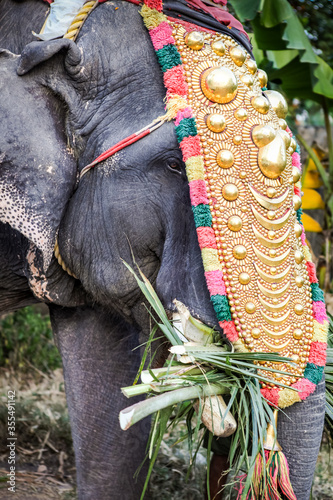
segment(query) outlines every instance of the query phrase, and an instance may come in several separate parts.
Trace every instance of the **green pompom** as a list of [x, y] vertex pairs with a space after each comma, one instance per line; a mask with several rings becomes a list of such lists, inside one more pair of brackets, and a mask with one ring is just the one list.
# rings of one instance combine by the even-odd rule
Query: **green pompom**
[[317, 385], [321, 380], [323, 375], [324, 367], [315, 365], [316, 364], [311, 363], [307, 363], [304, 373], [304, 378], [308, 379], [311, 382]]
[[211, 227], [212, 223], [212, 218], [210, 210], [209, 205], [205, 204], [200, 204], [196, 206], [192, 206], [196, 228], [201, 227]]
[[311, 283], [312, 295], [312, 300], [316, 302], [324, 302], [324, 294], [322, 290], [320, 288], [318, 284], [319, 283]]
[[169, 69], [182, 64], [181, 58], [179, 53], [175, 45], [169, 44], [158, 50], [156, 52], [157, 57], [161, 67], [162, 71], [165, 72]]
[[296, 212], [296, 216], [299, 223], [302, 224], [302, 213], [303, 213], [301, 208], [299, 208]]
[[179, 144], [185, 137], [192, 136], [196, 136], [197, 134], [197, 130], [195, 120], [194, 118], [185, 118], [183, 119], [182, 119], [178, 126], [175, 127], [177, 137]]
[[231, 314], [227, 297], [223, 295], [214, 295], [210, 297], [213, 304], [213, 305], [218, 321], [231, 321]]

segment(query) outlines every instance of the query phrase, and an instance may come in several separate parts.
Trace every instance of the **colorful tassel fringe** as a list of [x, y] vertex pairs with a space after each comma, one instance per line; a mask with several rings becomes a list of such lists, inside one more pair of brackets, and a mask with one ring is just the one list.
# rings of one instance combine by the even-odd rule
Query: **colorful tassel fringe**
[[[262, 454], [257, 455], [252, 483], [255, 497], [251, 497], [259, 500], [297, 500], [290, 482], [288, 462], [282, 451], [271, 451], [265, 450], [265, 463]], [[263, 473], [264, 466], [266, 469], [266, 474]]]

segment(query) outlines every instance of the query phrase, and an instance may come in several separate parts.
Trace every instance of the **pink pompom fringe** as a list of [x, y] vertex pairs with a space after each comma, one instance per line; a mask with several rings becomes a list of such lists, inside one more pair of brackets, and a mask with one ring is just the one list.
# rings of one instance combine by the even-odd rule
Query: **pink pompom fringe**
[[298, 390], [298, 394], [301, 400], [305, 400], [308, 396], [314, 392], [317, 386], [312, 382], [307, 379], [303, 378], [292, 385], [292, 387]]
[[181, 150], [183, 154], [183, 159], [185, 163], [190, 157], [195, 156], [200, 156], [201, 154], [201, 149], [200, 140], [199, 136], [188, 136], [190, 137], [186, 137], [181, 141], [180, 146]]
[[188, 89], [188, 86], [185, 80], [184, 71], [183, 66], [179, 65], [167, 70], [164, 74], [163, 78], [164, 80], [164, 84], [167, 89], [167, 96], [168, 98], [174, 94], [179, 95], [183, 97], [186, 97]]
[[316, 271], [314, 263], [307, 261], [306, 264], [310, 283], [317, 283], [318, 281], [316, 274]]
[[323, 342], [312, 342], [310, 349], [309, 358], [309, 363], [312, 363], [318, 366], [325, 366], [326, 362], [326, 352], [327, 344]]
[[306, 246], [306, 237], [304, 227], [302, 226], [301, 242], [303, 246]]
[[[192, 205], [196, 206], [200, 204], [208, 204], [208, 200], [207, 196], [206, 185], [204, 180], [194, 180], [189, 183], [190, 191], [190, 196]], [[213, 233], [214, 239], [215, 241], [215, 233], [212, 231]]]
[[207, 284], [208, 289], [210, 293], [210, 295], [225, 295], [226, 293], [225, 285], [223, 281], [223, 275], [221, 271], [219, 270], [215, 270], [217, 271], [209, 271], [205, 272], [205, 276]]
[[294, 194], [300, 196], [301, 196], [301, 189], [299, 187], [295, 186], [294, 187]]
[[292, 166], [294, 166], [301, 170], [301, 166], [300, 157], [299, 153], [295, 152], [292, 155]]
[[193, 116], [192, 111], [190, 107], [188, 107], [180, 111], [178, 111], [175, 121], [175, 125], [178, 126], [183, 119], [186, 118], [192, 118]]
[[151, 39], [155, 50], [158, 50], [164, 47], [165, 45], [174, 44], [174, 39], [172, 36], [172, 30], [168, 23], [166, 22], [162, 22], [155, 28], [151, 29], [149, 33], [150, 33]]
[[279, 389], [275, 388], [272, 389], [262, 388], [261, 391], [262, 396], [272, 405], [276, 406], [277, 407], [278, 406], [279, 394]]
[[228, 340], [232, 342], [236, 342], [237, 341], [239, 337], [234, 324], [232, 321], [222, 321], [220, 322], [219, 323], [220, 327], [224, 330], [225, 335], [227, 336]]
[[312, 304], [313, 310], [313, 317], [321, 324], [323, 324], [326, 320], [327, 322], [327, 317], [325, 305], [323, 302], [319, 301], [318, 302], [314, 301]]
[[217, 248], [215, 236], [214, 232], [211, 228], [207, 227], [198, 227], [197, 230], [198, 241], [199, 243], [200, 249], [207, 248], [211, 248], [215, 249]]

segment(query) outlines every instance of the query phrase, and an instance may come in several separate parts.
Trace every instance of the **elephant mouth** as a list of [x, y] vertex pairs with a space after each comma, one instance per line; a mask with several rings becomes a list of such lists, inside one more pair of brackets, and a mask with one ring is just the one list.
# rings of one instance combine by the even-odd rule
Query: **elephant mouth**
[[192, 342], [205, 343], [217, 333], [221, 333], [221, 329], [215, 324], [210, 325], [204, 322], [194, 314], [192, 315], [187, 307], [181, 302], [176, 299], [173, 302], [176, 310], [169, 314], [169, 319], [171, 317], [173, 327], [176, 333], [182, 342]]

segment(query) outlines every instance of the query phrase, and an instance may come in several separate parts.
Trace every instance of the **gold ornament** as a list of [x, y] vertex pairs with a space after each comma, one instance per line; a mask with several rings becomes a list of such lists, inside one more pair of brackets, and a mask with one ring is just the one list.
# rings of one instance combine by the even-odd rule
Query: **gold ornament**
[[297, 145], [297, 144], [294, 138], [291, 138], [290, 147], [292, 151], [292, 153], [296, 151]]
[[301, 176], [301, 173], [298, 168], [294, 166], [292, 169], [293, 183], [297, 183], [299, 180]]
[[266, 87], [268, 82], [268, 79], [267, 74], [264, 70], [260, 69], [258, 69], [258, 74], [259, 82], [261, 87]]
[[269, 198], [274, 198], [276, 196], [277, 192], [277, 190], [273, 187], [268, 187], [266, 193]]
[[242, 80], [243, 84], [250, 88], [252, 87], [254, 83], [254, 79], [252, 75], [248, 74], [246, 74], [241, 77], [241, 82]]
[[233, 47], [229, 50], [230, 57], [237, 66], [242, 66], [246, 58], [246, 54], [244, 50], [239, 46], [238, 45]]
[[286, 116], [288, 112], [288, 106], [286, 101], [282, 94], [276, 91], [272, 90], [268, 90], [264, 92], [266, 93], [265, 94], [268, 98], [272, 106], [278, 117], [279, 118], [284, 119]]
[[242, 272], [239, 276], [239, 282], [244, 285], [247, 285], [251, 280], [251, 278], [249, 274], [245, 272]]
[[229, 183], [227, 184], [225, 184], [222, 189], [222, 194], [225, 199], [229, 201], [233, 201], [237, 199], [239, 192], [237, 186], [233, 184]]
[[293, 333], [293, 337], [298, 340], [300, 340], [302, 338], [303, 334], [302, 330], [298, 328], [296, 328]]
[[283, 281], [287, 276], [290, 271], [291, 267], [292, 266], [288, 266], [285, 270], [280, 273], [276, 274], [273, 276], [271, 275], [272, 267], [270, 270], [270, 274], [269, 274], [264, 271], [260, 269], [259, 265], [255, 262], [254, 261], [254, 266], [258, 274], [263, 281], [267, 283], [279, 283]]
[[251, 206], [252, 212], [259, 224], [268, 230], [277, 230], [283, 227], [289, 218], [291, 214], [291, 209], [287, 210], [284, 215], [274, 220], [270, 220], [265, 217], [258, 212], [256, 208], [252, 205]]
[[273, 141], [263, 147], [259, 148], [258, 162], [260, 169], [264, 176], [270, 179], [277, 179], [285, 169], [287, 162], [286, 147], [283, 139], [279, 133], [278, 133]]
[[236, 245], [233, 249], [233, 254], [236, 259], [241, 260], [245, 258], [247, 254], [247, 251], [245, 246], [243, 245]]
[[297, 237], [300, 237], [301, 236], [303, 231], [302, 230], [302, 226], [298, 223], [296, 223], [294, 227], [295, 229], [295, 233]]
[[248, 116], [248, 112], [246, 108], [239, 108], [235, 111], [234, 115], [237, 120], [242, 121], [246, 120]]
[[257, 71], [257, 66], [256, 62], [252, 59], [249, 59], [246, 64], [247, 67], [251, 74], [255, 75]]
[[[278, 197], [274, 198], [268, 198], [255, 189], [254, 187], [249, 184], [249, 187], [251, 192], [256, 200], [260, 205], [268, 210], [277, 210], [285, 201], [288, 196], [289, 192], [289, 190], [288, 189]], [[276, 189], [272, 188], [275, 194], [276, 194]]]
[[185, 35], [185, 42], [187, 46], [193, 50], [201, 50], [204, 45], [204, 37], [202, 33], [197, 31], [193, 31]]
[[282, 130], [278, 132], [284, 141], [286, 150], [289, 148], [291, 142], [291, 138], [290, 136], [286, 131]]
[[253, 338], [258, 339], [260, 337], [260, 333], [261, 333], [259, 328], [254, 328], [251, 330], [251, 334]]
[[240, 135], [235, 135], [233, 138], [233, 142], [236, 146], [237, 145], [241, 144], [242, 140], [242, 136]]
[[252, 302], [247, 302], [245, 305], [245, 309], [247, 313], [252, 314], [256, 311], [256, 305]]
[[235, 215], [232, 215], [228, 220], [228, 224], [227, 222], [228, 227], [230, 230], [235, 232], [239, 231], [242, 227], [242, 220], [239, 216]]
[[297, 286], [300, 288], [302, 287], [304, 283], [304, 279], [300, 276], [299, 275], [295, 277], [295, 281]]
[[218, 103], [227, 103], [234, 99], [237, 93], [238, 85], [236, 76], [231, 70], [225, 67], [208, 68], [203, 74], [201, 80], [201, 89], [206, 97], [213, 102]]
[[270, 143], [274, 140], [276, 136], [276, 132], [272, 126], [268, 125], [258, 125], [253, 128], [252, 133], [252, 139], [255, 144], [258, 148], [262, 148]]
[[229, 150], [222, 150], [220, 151], [219, 151], [216, 158], [217, 162], [217, 163], [221, 168], [226, 169], [230, 168], [233, 165], [234, 161], [234, 157], [233, 153]]
[[298, 210], [301, 206], [302, 202], [300, 197], [297, 195], [293, 195], [293, 202], [295, 210]]
[[255, 110], [262, 114], [267, 114], [269, 110], [269, 103], [267, 99], [265, 97], [261, 96], [256, 96], [251, 99], [251, 104]]
[[279, 121], [279, 125], [282, 130], [286, 130], [287, 126], [288, 126], [287, 123], [284, 119], [280, 118]]
[[211, 45], [212, 49], [218, 56], [222, 56], [225, 54], [226, 48], [222, 40], [216, 40], [218, 41], [214, 41]]
[[301, 251], [297, 250], [296, 250], [294, 254], [294, 257], [297, 264], [301, 264], [303, 261], [304, 260], [304, 256]]
[[296, 303], [294, 307], [294, 310], [297, 315], [302, 315], [304, 311], [304, 306], [302, 304], [298, 303]]
[[209, 115], [208, 115], [206, 123], [208, 128], [213, 132], [218, 133], [222, 132], [225, 128], [226, 126], [226, 122], [225, 117], [221, 114], [214, 113]]
[[288, 289], [290, 285], [289, 281], [283, 286], [280, 289], [276, 290], [276, 284], [272, 283], [271, 288], [268, 288], [261, 284], [260, 281], [257, 281], [257, 284], [260, 291], [265, 297], [271, 298], [273, 299], [277, 299], [281, 297], [285, 294]]

